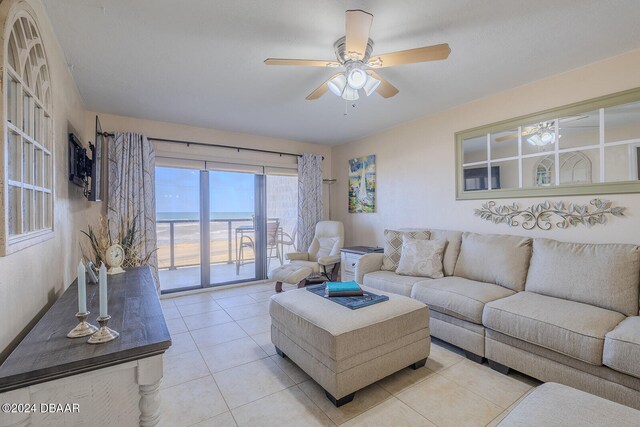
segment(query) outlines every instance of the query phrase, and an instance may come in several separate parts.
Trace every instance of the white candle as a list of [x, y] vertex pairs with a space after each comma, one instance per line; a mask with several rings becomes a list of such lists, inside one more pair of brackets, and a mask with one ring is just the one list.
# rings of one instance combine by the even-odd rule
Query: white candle
[[82, 313], [86, 312], [86, 284], [85, 267], [81, 260], [77, 270], [78, 277], [77, 281], [78, 295], [78, 312]]
[[100, 317], [107, 317], [107, 270], [105, 265], [102, 262], [99, 271], [99, 289], [100, 311]]

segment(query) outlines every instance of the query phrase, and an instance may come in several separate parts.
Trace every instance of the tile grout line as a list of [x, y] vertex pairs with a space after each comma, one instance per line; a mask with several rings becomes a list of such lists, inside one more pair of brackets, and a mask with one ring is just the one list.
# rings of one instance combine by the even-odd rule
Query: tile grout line
[[[457, 382], [442, 375], [438, 372], [434, 373], [447, 381], [450, 381], [462, 388], [471, 393], [482, 400], [495, 406], [502, 411], [495, 416], [489, 423], [490, 423], [507, 409], [487, 399], [475, 392], [462, 385]], [[404, 402], [403, 400], [399, 399], [409, 407], [417, 412], [417, 410], [411, 406], [408, 402]], [[425, 416], [430, 422], [437, 425], [437, 424]], [[453, 366], [456, 364], [462, 362], [459, 361], [449, 367]], [[414, 385], [410, 386], [414, 388]], [[428, 377], [432, 378], [433, 376]]]
[[[381, 384], [380, 387], [382, 388], [393, 396], [397, 398], [397, 395], [412, 387], [425, 381], [433, 376], [436, 372], [428, 368], [424, 368], [430, 370], [431, 374], [423, 378], [418, 380], [417, 382], [413, 383], [409, 386], [406, 387], [395, 393], [388, 390], [383, 386]], [[388, 375], [391, 376], [395, 374], [396, 373]]]
[[[277, 363], [272, 361], [272, 362], [276, 367], [284, 376], [292, 381], [292, 385], [280, 390], [276, 391], [252, 401], [246, 403], [234, 408], [230, 408], [224, 397], [224, 395], [217, 384], [215, 380], [214, 373], [210, 371], [210, 374], [219, 389], [227, 407], [231, 413], [232, 417], [234, 417], [234, 421], [238, 424], [233, 415], [233, 410], [237, 409], [241, 407], [258, 401], [265, 398], [273, 395], [280, 392], [294, 387], [298, 387], [298, 385], [294, 379], [281, 368]], [[215, 373], [220, 373], [232, 369], [262, 360], [267, 359], [271, 360], [271, 356], [266, 353], [267, 357], [248, 362], [225, 369]], [[249, 336], [254, 342], [254, 343], [260, 347], [251, 336]], [[201, 355], [204, 358], [205, 357]]]
[[[219, 392], [227, 409], [231, 416], [235, 424], [238, 425], [238, 423], [222, 391], [216, 381], [213, 373], [206, 362], [206, 360], [199, 346], [196, 342], [192, 334], [192, 330], [187, 326], [187, 332], [196, 346], [196, 350], [202, 359], [209, 372], [208, 376], [210, 376], [215, 385]], [[227, 341], [223, 343], [217, 344], [215, 345], [225, 344], [229, 342], [236, 341], [247, 337], [251, 339], [265, 354], [267, 359], [271, 359], [270, 358], [269, 354], [253, 339], [251, 335], [247, 334], [247, 332], [238, 324], [236, 320], [232, 318], [231, 322], [225, 322], [220, 324], [235, 323], [245, 334], [246, 332], [247, 336], [233, 340]], [[283, 374], [293, 382], [293, 386], [285, 388], [285, 390], [289, 388], [298, 386], [293, 378], [292, 378], [277, 365], [279, 364], [272, 362]], [[173, 305], [177, 310], [181, 320], [186, 326], [186, 322], [184, 322], [184, 317], [190, 317], [188, 316], [183, 316], [174, 300]], [[189, 382], [201, 379], [207, 377], [203, 376], [204, 377], [197, 378], [178, 384], [165, 388], [165, 390], [173, 387], [189, 383]], [[209, 420], [224, 413], [224, 412], [207, 419], [199, 421], [195, 423], [190, 425], [191, 426], [195, 425], [201, 422]], [[256, 361], [265, 359], [264, 357], [259, 359], [239, 365], [233, 367], [245, 365]], [[228, 312], [223, 308], [225, 307], [220, 306], [222, 310], [224, 310], [226, 314], [230, 316]], [[223, 372], [234, 367], [220, 371], [218, 372]], [[189, 303], [184, 305], [190, 305]], [[256, 315], [251, 317], [257, 317]], [[212, 326], [217, 326], [215, 325], [209, 325]], [[260, 400], [259, 398], [255, 401]], [[211, 298], [215, 301], [217, 300]], [[201, 330], [205, 328], [200, 328]], [[325, 412], [320, 411], [323, 413]], [[251, 403], [253, 402], [248, 402]]]
[[[202, 354], [197, 344], [196, 345], [197, 351], [199, 352], [200, 356], [205, 364], [210, 375], [215, 385], [219, 392], [228, 411], [231, 412], [231, 410], [228, 403], [225, 398], [223, 393], [216, 381], [211, 370], [206, 362], [206, 360]], [[193, 336], [191, 336], [191, 337], [193, 341]], [[191, 331], [188, 332], [191, 334]], [[195, 344], [195, 339], [194, 342]], [[235, 423], [235, 418], [234, 421]], [[207, 420], [202, 420], [205, 421]]]
[[[468, 391], [502, 409], [505, 410], [516, 401], [521, 398], [524, 394], [528, 393], [532, 386], [527, 390], [515, 400], [508, 407], [504, 408], [499, 404], [490, 400], [479, 394], [473, 390], [462, 384], [454, 379], [449, 378], [444, 375], [440, 375], [444, 378], [455, 383], [456, 384]], [[455, 364], [450, 366], [442, 370], [444, 371], [448, 370], [455, 365]], [[465, 361], [463, 359], [462, 361], [456, 362], [456, 364]], [[476, 362], [471, 362], [474, 363]]]
[[[224, 396], [224, 395], [213, 375], [213, 373], [206, 362], [206, 360], [195, 340], [192, 334], [191, 335], [191, 331], [188, 327], [188, 331], [194, 343], [199, 354], [208, 370], [212, 380], [216, 386], [219, 392], [228, 411], [231, 413], [232, 417], [233, 417], [230, 407]], [[234, 417], [234, 421], [235, 423], [235, 419]], [[207, 420], [202, 420], [205, 421]], [[236, 424], [237, 426], [237, 421]]]
[[[202, 347], [204, 348], [208, 348], [223, 345], [248, 338], [251, 338], [254, 343], [266, 354], [266, 357], [262, 357], [254, 360], [237, 365], [232, 366], [223, 370], [215, 372], [215, 373], [211, 371], [207, 364], [207, 367], [210, 371], [211, 375], [227, 371], [227, 370], [231, 369], [261, 360], [271, 357], [260, 347], [261, 346], [254, 341], [251, 336], [247, 335], [248, 336], [238, 338], [210, 346]], [[200, 348], [196, 343], [196, 346], [200, 352]], [[201, 357], [205, 360], [206, 365], [206, 361], [204, 357], [201, 353]], [[231, 323], [230, 321], [226, 323]]]
[[244, 403], [230, 410], [233, 414], [233, 410], [236, 410], [248, 405], [252, 404], [261, 400], [269, 397], [281, 392], [292, 389], [293, 388], [298, 386], [297, 384], [293, 384], [293, 385], [287, 387], [283, 389], [276, 391], [275, 391], [257, 399], [249, 402]]
[[[269, 394], [253, 401], [244, 404], [237, 407], [230, 411], [233, 417], [233, 411], [247, 405], [254, 403], [271, 396], [284, 391], [289, 390], [293, 388], [297, 388], [319, 412], [325, 416], [333, 425], [338, 426], [338, 424], [331, 419], [328, 414], [323, 411], [304, 391], [299, 386], [299, 384], [295, 384], [286, 388]], [[239, 424], [236, 422], [237, 426]], [[285, 371], [285, 375], [287, 375]], [[235, 416], [234, 419], [235, 422]]]
[[393, 394], [389, 392], [385, 389], [380, 386], [381, 388], [389, 393], [389, 396], [381, 402], [377, 403], [372, 406], [368, 408], [363, 412], [358, 414], [353, 417], [346, 420], [342, 423], [337, 426], [343, 425], [351, 421], [360, 416], [365, 414], [371, 410], [387, 402], [392, 399], [396, 400], [408, 407], [408, 408], [414, 412], [419, 416], [426, 419], [423, 415], [416, 411]]

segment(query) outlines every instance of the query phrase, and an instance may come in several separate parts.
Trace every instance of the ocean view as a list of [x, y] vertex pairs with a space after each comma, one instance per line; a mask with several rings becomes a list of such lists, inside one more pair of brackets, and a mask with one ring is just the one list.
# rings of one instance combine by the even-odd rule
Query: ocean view
[[[156, 212], [156, 218], [158, 221], [175, 220], [193, 220], [195, 221], [199, 220], [199, 212]], [[224, 219], [251, 219], [254, 212], [210, 212], [210, 218], [215, 220]]]

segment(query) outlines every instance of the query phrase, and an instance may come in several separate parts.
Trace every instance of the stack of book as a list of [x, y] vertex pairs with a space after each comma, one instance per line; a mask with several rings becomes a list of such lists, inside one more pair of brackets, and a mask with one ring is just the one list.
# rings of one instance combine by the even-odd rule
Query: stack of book
[[328, 297], [361, 296], [362, 296], [363, 292], [359, 285], [354, 281], [347, 282], [325, 282], [325, 295]]

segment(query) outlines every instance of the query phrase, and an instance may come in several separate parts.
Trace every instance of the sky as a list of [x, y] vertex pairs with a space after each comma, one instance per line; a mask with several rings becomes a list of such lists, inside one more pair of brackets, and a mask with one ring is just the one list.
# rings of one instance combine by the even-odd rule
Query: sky
[[[200, 171], [187, 169], [156, 167], [156, 212], [199, 212], [199, 179]], [[254, 178], [254, 174], [216, 171], [209, 171], [210, 201], [210, 212], [254, 212]]]

